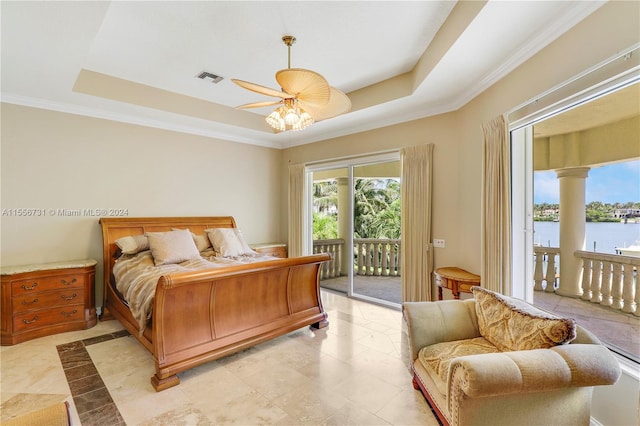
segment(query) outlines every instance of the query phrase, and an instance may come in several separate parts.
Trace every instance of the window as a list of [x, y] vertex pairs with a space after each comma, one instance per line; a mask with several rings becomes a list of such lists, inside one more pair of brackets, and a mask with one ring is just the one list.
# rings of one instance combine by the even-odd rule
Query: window
[[[640, 349], [632, 337], [640, 335], [640, 318], [626, 311], [638, 309], [629, 295], [634, 293], [632, 287], [637, 277], [640, 261], [627, 260], [621, 266], [622, 258], [602, 256], [601, 250], [593, 251], [593, 246], [561, 254], [560, 247], [555, 247], [559, 251], [544, 250], [543, 238], [537, 239], [535, 233], [533, 204], [535, 189], [533, 175], [535, 169], [552, 170], [561, 169], [577, 164], [555, 161], [553, 153], [562, 151], [562, 147], [552, 143], [561, 143], [563, 134], [572, 134], [572, 149], [583, 150], [579, 159], [585, 163], [576, 165], [593, 168], [612, 161], [637, 160], [611, 144], [611, 140], [606, 141], [607, 150], [601, 150], [604, 141], [597, 142], [598, 126], [610, 126], [599, 135], [611, 134], [624, 135], [624, 132], [612, 131], [612, 126], [638, 119], [637, 101], [640, 90], [640, 70], [620, 71], [620, 63], [625, 55], [616, 58], [586, 75], [548, 93], [510, 115], [512, 148], [513, 212], [513, 294], [560, 315], [571, 316], [619, 353], [638, 362], [640, 358]], [[574, 278], [558, 272], [563, 256], [576, 256], [579, 260], [580, 270]], [[615, 107], [612, 99], [623, 98], [628, 91], [637, 111], [629, 113]], [[564, 297], [558, 287], [564, 278], [566, 283], [577, 279], [576, 285], [570, 289], [579, 291], [578, 297]], [[568, 127], [568, 123], [579, 123], [578, 117], [589, 114], [590, 108], [599, 104], [605, 104], [586, 123], [577, 128]], [[600, 297], [608, 300], [613, 292], [613, 306], [599, 302]], [[544, 150], [546, 165], [537, 156], [536, 149]], [[640, 194], [630, 194], [630, 201], [640, 201]], [[571, 223], [561, 221], [556, 226], [572, 227]], [[586, 86], [591, 81], [601, 81], [605, 83]], [[621, 303], [618, 294], [624, 294], [627, 299]], [[618, 151], [618, 158], [614, 160], [612, 151]], [[587, 140], [586, 136], [596, 138], [576, 147]], [[627, 279], [619, 275], [626, 269]], [[583, 293], [590, 300], [581, 300]], [[546, 138], [546, 147], [541, 141]], [[583, 291], [586, 283], [588, 292]], [[613, 116], [605, 119], [610, 112]]]

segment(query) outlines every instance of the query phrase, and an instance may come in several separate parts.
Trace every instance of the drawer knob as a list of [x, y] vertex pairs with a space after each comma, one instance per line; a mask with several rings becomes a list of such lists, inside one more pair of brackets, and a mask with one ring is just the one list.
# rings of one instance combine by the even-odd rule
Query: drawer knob
[[22, 319], [24, 320], [22, 320], [24, 324], [30, 324], [35, 323], [39, 318], [37, 314], [32, 320]]
[[21, 304], [26, 305], [31, 305], [36, 303], [40, 300], [37, 298], [33, 299], [35, 300], [28, 302], [30, 301], [23, 300], [21, 303]]
[[76, 314], [77, 312], [78, 311], [74, 309], [72, 312], [61, 311], [61, 315], [65, 316], [66, 317], [70, 317]]
[[24, 284], [20, 287], [26, 291], [34, 290], [37, 287], [38, 283], [36, 282], [31, 285], [32, 286], [27, 287], [26, 284]]
[[66, 285], [70, 285], [76, 282], [77, 280], [78, 279], [74, 278], [70, 280], [72, 281], [68, 281], [64, 279], [61, 279], [61, 284]]
[[75, 293], [74, 292], [71, 296], [61, 295], [61, 298], [68, 301], [72, 300], [77, 297], [77, 294]]

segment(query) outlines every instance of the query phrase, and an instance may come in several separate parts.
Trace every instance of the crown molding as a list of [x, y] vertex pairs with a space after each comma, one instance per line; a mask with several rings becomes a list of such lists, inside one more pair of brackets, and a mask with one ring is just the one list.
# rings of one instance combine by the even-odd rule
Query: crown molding
[[128, 114], [115, 113], [110, 111], [82, 106], [13, 94], [4, 92], [0, 94], [0, 102], [59, 112], [124, 123], [165, 130], [222, 140], [279, 149], [282, 148], [280, 143], [268, 141], [260, 138], [254, 138], [243, 137], [230, 132], [210, 130], [195, 126], [182, 125], [174, 123], [147, 118], [143, 118]]

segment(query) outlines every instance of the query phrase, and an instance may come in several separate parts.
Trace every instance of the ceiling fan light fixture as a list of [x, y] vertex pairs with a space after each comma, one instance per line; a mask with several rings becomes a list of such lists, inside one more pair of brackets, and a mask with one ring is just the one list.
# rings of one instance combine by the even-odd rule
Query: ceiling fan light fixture
[[285, 131], [286, 127], [284, 119], [282, 116], [285, 110], [284, 107], [279, 107], [268, 116], [267, 116], [265, 120], [270, 127], [277, 131]]
[[287, 125], [292, 126], [296, 124], [299, 120], [299, 118], [298, 114], [294, 108], [288, 108], [285, 113], [284, 120]]
[[280, 101], [268, 101], [254, 102], [240, 106], [236, 108], [256, 108], [280, 104], [278, 108], [265, 118], [268, 125], [277, 131], [296, 130], [302, 130], [318, 121], [325, 120], [350, 111], [351, 102], [345, 94], [331, 86], [323, 76], [314, 71], [300, 68], [291, 68], [290, 47], [296, 40], [294, 36], [286, 35], [281, 38], [288, 49], [288, 68], [276, 72], [276, 81], [280, 84], [281, 90], [272, 89], [258, 84], [236, 79], [231, 79], [234, 83], [248, 90], [265, 95], [280, 98]]
[[312, 116], [305, 111], [301, 109], [302, 113], [301, 112], [300, 117], [298, 123], [297, 123], [301, 130], [313, 124], [314, 120]]
[[285, 105], [279, 107], [265, 118], [268, 125], [277, 131], [281, 131], [292, 130], [297, 131], [305, 129], [314, 123], [314, 120], [312, 116], [301, 108], [294, 99], [285, 99]]

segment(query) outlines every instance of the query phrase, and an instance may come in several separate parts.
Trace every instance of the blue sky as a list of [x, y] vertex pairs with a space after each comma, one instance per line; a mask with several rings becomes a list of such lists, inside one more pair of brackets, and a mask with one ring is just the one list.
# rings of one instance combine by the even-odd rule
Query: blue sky
[[[640, 160], [632, 161], [591, 168], [586, 181], [586, 202], [599, 201], [605, 203], [613, 203], [640, 202]], [[555, 171], [534, 172], [534, 203], [546, 203], [559, 204], [559, 185]]]

